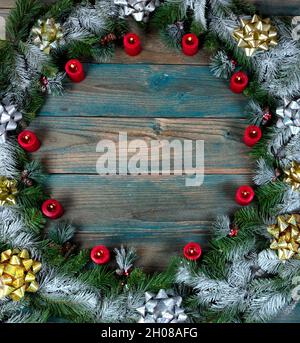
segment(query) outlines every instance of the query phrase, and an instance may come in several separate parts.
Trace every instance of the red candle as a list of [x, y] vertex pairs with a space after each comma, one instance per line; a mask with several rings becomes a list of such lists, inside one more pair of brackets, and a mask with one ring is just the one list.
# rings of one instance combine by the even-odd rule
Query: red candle
[[250, 204], [252, 201], [255, 195], [254, 191], [251, 186], [243, 185], [237, 189], [235, 199], [238, 204], [242, 206], [246, 206]]
[[247, 86], [249, 81], [248, 77], [244, 72], [240, 71], [233, 74], [230, 81], [230, 89], [235, 93], [242, 93]]
[[85, 77], [83, 66], [80, 61], [76, 59], [72, 59], [67, 62], [65, 68], [67, 74], [71, 79], [74, 82], [81, 82]]
[[189, 34], [185, 34], [182, 39], [182, 50], [185, 55], [191, 56], [195, 55], [198, 51], [198, 47], [199, 43], [198, 37], [194, 34], [190, 33]]
[[139, 54], [142, 50], [141, 43], [139, 38], [136, 34], [132, 33], [129, 33], [125, 35], [123, 39], [124, 49], [127, 54], [131, 56], [135, 56]]
[[252, 125], [250, 126], [248, 126], [245, 130], [243, 140], [246, 145], [250, 147], [254, 146], [261, 138], [262, 136], [262, 132], [260, 128], [256, 126]]
[[23, 130], [18, 136], [18, 142], [21, 147], [26, 151], [30, 152], [34, 152], [38, 150], [40, 148], [41, 144], [39, 140], [36, 135], [32, 132], [28, 130]]
[[192, 242], [190, 242], [184, 247], [183, 252], [185, 257], [190, 260], [195, 260], [199, 259], [202, 253], [202, 251], [201, 247], [198, 243]]
[[62, 206], [57, 200], [53, 199], [47, 199], [42, 205], [42, 213], [47, 217], [51, 219], [56, 219], [61, 217], [64, 213], [63, 207]]
[[106, 264], [110, 259], [110, 253], [107, 247], [102, 245], [98, 245], [100, 246], [95, 246], [91, 251], [90, 258], [97, 264]]

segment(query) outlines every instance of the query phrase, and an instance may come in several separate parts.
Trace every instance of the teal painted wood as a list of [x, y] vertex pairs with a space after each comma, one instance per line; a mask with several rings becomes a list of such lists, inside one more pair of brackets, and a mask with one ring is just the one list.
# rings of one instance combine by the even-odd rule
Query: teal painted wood
[[[159, 237], [158, 232], [162, 231], [166, 233], [170, 228], [173, 237], [174, 230], [179, 226], [182, 230], [187, 225], [188, 230], [197, 228], [197, 225], [203, 222], [210, 222], [215, 219], [216, 213], [221, 214], [229, 213], [238, 208], [234, 201], [234, 195], [237, 187], [251, 181], [251, 177], [246, 175], [206, 175], [202, 187], [185, 187], [185, 176], [122, 176], [66, 175], [53, 174], [49, 176], [48, 185], [52, 194], [64, 204], [67, 218], [73, 218], [80, 231], [97, 233], [102, 234], [103, 231], [113, 236], [113, 244], [120, 239], [127, 236], [130, 241], [136, 235], [140, 237], [146, 236], [151, 239]], [[139, 231], [145, 228], [145, 233]], [[185, 237], [186, 240], [192, 237]], [[180, 236], [184, 236], [181, 231]]]
[[90, 247], [102, 243], [110, 247], [115, 247], [123, 244], [127, 246], [135, 246], [139, 252], [139, 264], [149, 271], [162, 270], [167, 266], [170, 256], [180, 253], [186, 242], [197, 241], [207, 250], [212, 221], [219, 215], [232, 213], [238, 207], [234, 201], [234, 194], [237, 187], [250, 182], [250, 176], [228, 175], [206, 175], [202, 187], [186, 187], [184, 176], [117, 176], [61, 175], [57, 174], [49, 176], [48, 185], [52, 196], [61, 201], [66, 211], [63, 219], [70, 220], [78, 229], [77, 240], [85, 247]]
[[285, 314], [281, 314], [275, 321], [274, 319], [274, 323], [300, 323], [300, 305], [298, 304], [292, 312], [286, 315]]
[[225, 82], [214, 77], [207, 66], [130, 65], [112, 64], [92, 65], [86, 65], [87, 79], [80, 84], [68, 83], [64, 97], [50, 97], [40, 113], [41, 116], [52, 116], [59, 117], [63, 116], [128, 117], [170, 117], [174, 118], [185, 117], [217, 117], [238, 118], [243, 117], [246, 99], [243, 95], [237, 95], [232, 93]]
[[[129, 142], [136, 139], [141, 139], [147, 144], [148, 148], [143, 150], [143, 155], [150, 163], [151, 150], [151, 140], [166, 140], [170, 142], [178, 139], [183, 145], [185, 140], [203, 140], [205, 149], [205, 172], [212, 174], [248, 174], [254, 172], [250, 162], [249, 149], [242, 142], [243, 133], [247, 123], [245, 119], [213, 119], [203, 118], [199, 119], [193, 118], [186, 119], [136, 118], [104, 118], [62, 117], [58, 119], [54, 117], [39, 117], [31, 124], [30, 129], [36, 132], [43, 143], [41, 149], [35, 154], [36, 158], [42, 159], [44, 165], [49, 173], [67, 173], [96, 174], [96, 162], [103, 154], [95, 152], [98, 141], [107, 139], [115, 143], [118, 151], [119, 132], [126, 132]], [[195, 143], [194, 148], [185, 154], [185, 158], [196, 156]], [[128, 158], [134, 155], [129, 153]]]
[[254, 3], [259, 11], [266, 15], [272, 15], [293, 16], [300, 15], [300, 5], [299, 0], [283, 0], [285, 1], [279, 0], [247, 0], [250, 2]]

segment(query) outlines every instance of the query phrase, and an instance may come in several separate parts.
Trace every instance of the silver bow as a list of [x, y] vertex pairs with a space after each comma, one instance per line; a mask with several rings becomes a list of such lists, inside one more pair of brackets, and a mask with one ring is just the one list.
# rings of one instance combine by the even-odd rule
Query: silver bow
[[21, 120], [22, 119], [22, 115], [21, 113], [17, 111], [16, 107], [13, 105], [2, 105], [0, 102], [0, 143], [4, 143], [6, 141], [7, 137], [7, 132], [16, 130], [17, 126], [17, 122]]
[[279, 118], [277, 122], [277, 127], [280, 128], [288, 127], [290, 129], [291, 133], [295, 135], [299, 133], [300, 131], [300, 99], [298, 99], [294, 101], [290, 101], [286, 99], [284, 99], [284, 106], [280, 107], [276, 110], [276, 113]]
[[160, 0], [114, 0], [114, 4], [120, 6], [120, 17], [122, 18], [126, 17], [131, 16], [138, 22], [146, 22], [149, 20], [149, 16], [160, 4]]
[[173, 291], [166, 291], [162, 289], [156, 295], [147, 291], [145, 294], [145, 305], [137, 309], [138, 313], [141, 314], [141, 318], [139, 319], [138, 323], [182, 323], [187, 320], [187, 316], [184, 312], [184, 310], [180, 307], [182, 303], [182, 297], [175, 295]]

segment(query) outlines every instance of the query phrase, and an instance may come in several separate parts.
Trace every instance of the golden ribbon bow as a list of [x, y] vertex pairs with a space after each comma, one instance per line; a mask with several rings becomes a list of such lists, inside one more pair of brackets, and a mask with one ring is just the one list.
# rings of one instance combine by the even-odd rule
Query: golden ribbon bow
[[32, 28], [31, 33], [32, 40], [34, 44], [47, 54], [49, 54], [52, 48], [57, 48], [59, 41], [63, 38], [63, 34], [62, 29], [60, 24], [55, 22], [54, 18], [50, 18], [46, 20], [38, 20], [37, 25]]
[[42, 264], [38, 261], [31, 259], [29, 253], [26, 249], [21, 250], [17, 249], [12, 250], [10, 249], [1, 253], [0, 274], [0, 299], [9, 296], [13, 301], [18, 301], [25, 296], [25, 292], [29, 292], [33, 293], [38, 291], [39, 286], [36, 280], [35, 274], [41, 270]]
[[293, 190], [298, 190], [300, 187], [300, 163], [294, 161], [293, 160], [291, 168], [284, 171], [284, 172], [286, 176], [284, 180], [287, 183], [291, 185]]
[[242, 27], [237, 29], [233, 32], [233, 36], [238, 42], [238, 47], [244, 48], [247, 56], [252, 56], [256, 51], [258, 49], [265, 51], [269, 50], [269, 48], [278, 44], [277, 36], [277, 32], [275, 28], [271, 23], [270, 18], [262, 19], [257, 15], [253, 15], [252, 19], [241, 19]]
[[18, 193], [17, 188], [17, 182], [14, 180], [9, 179], [3, 176], [0, 176], [0, 206], [9, 205], [15, 205], [16, 203], [16, 194]]
[[293, 214], [291, 215], [277, 216], [277, 223], [269, 226], [267, 229], [268, 231], [274, 238], [270, 246], [272, 250], [278, 250], [278, 256], [280, 260], [287, 260], [293, 257], [300, 259], [300, 214]]

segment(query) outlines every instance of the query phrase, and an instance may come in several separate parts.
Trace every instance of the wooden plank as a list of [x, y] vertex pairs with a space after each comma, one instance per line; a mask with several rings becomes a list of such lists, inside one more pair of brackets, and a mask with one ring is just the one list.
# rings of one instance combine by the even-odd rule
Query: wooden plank
[[288, 314], [284, 313], [282, 314], [272, 322], [277, 323], [300, 323], [300, 304], [298, 303], [294, 309], [293, 311]]
[[[247, 124], [246, 120], [238, 119], [163, 119], [159, 118], [151, 119], [138, 118], [134, 119], [118, 118], [120, 119], [109, 118], [63, 117], [59, 119], [51, 117], [39, 117], [31, 124], [30, 128], [37, 133], [43, 143], [42, 149], [34, 156], [42, 160], [49, 173], [73, 173], [96, 174], [96, 161], [102, 155], [96, 152], [96, 147], [99, 140], [108, 139], [118, 144], [119, 138], [119, 132], [127, 132], [128, 140], [141, 139], [147, 144], [147, 148], [142, 150], [143, 157], [150, 159], [150, 148], [151, 140], [178, 140], [183, 144], [185, 140], [204, 140], [205, 148], [205, 170], [206, 174], [222, 173], [227, 174], [239, 174], [252, 173], [253, 169], [250, 162], [249, 149], [242, 142], [243, 131]], [[186, 156], [196, 156], [195, 145], [193, 149]], [[133, 154], [128, 154], [129, 159]]]
[[278, 0], [247, 0], [251, 3], [255, 4], [257, 7], [258, 11], [266, 15], [280, 15], [289, 16], [287, 15], [293, 16], [300, 15], [300, 11], [299, 0], [284, 0], [286, 1]]
[[240, 175], [206, 175], [202, 187], [185, 187], [185, 176], [112, 176], [74, 175], [50, 175], [48, 182], [48, 186], [53, 197], [61, 201], [66, 211], [64, 218], [72, 221], [78, 228], [79, 232], [77, 238], [86, 247], [102, 243], [112, 247], [122, 244], [133, 245], [142, 250], [140, 263], [144, 266], [150, 268], [162, 269], [167, 265], [166, 257], [179, 252], [184, 244], [191, 240], [196, 240], [207, 246], [208, 238], [211, 222], [215, 220], [216, 215], [229, 214], [239, 207], [234, 202], [235, 191], [238, 186], [251, 183], [251, 177]]
[[153, 64], [178, 64], [201, 65], [208, 65], [210, 60], [209, 54], [202, 49], [201, 48], [196, 55], [192, 56], [185, 56], [181, 51], [172, 48], [168, 48], [164, 43], [158, 33], [149, 33], [145, 34], [141, 29], [134, 30], [134, 32], [138, 32], [141, 40], [143, 49], [141, 53], [137, 56], [133, 57], [126, 54], [122, 48], [118, 47], [114, 56], [111, 61], [107, 62], [115, 63], [138, 64], [142, 64], [146, 63]]
[[136, 117], [216, 117], [241, 118], [248, 100], [242, 95], [233, 94], [229, 89], [228, 84], [214, 77], [208, 67], [200, 66], [130, 65], [110, 64], [106, 65], [87, 65], [87, 78], [79, 84], [67, 84], [64, 96], [60, 98], [50, 96], [41, 111], [40, 115], [60, 117], [67, 116]]

